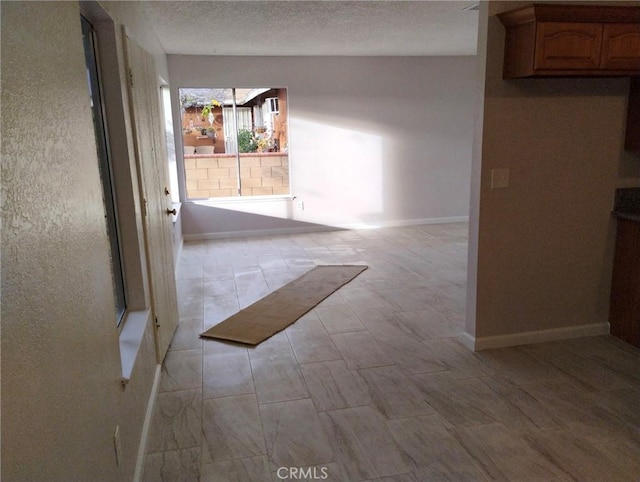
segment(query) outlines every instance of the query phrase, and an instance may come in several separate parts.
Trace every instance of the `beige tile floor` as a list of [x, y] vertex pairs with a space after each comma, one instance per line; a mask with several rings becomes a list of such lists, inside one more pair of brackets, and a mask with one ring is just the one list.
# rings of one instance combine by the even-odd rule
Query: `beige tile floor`
[[[242, 481], [313, 480], [360, 481], [504, 480], [509, 481], [640, 481], [640, 350], [605, 336], [471, 353], [458, 342], [464, 323], [467, 224], [447, 224], [361, 231], [348, 231], [189, 243], [184, 246], [178, 269], [180, 323], [163, 366], [161, 385], [149, 441], [144, 481]], [[370, 268], [287, 329], [254, 348], [198, 338], [199, 333], [318, 264], [365, 263]]]

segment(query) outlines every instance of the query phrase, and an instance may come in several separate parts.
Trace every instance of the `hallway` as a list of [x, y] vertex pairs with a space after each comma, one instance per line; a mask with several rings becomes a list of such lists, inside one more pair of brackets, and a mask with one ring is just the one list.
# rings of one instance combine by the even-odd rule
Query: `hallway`
[[[640, 470], [640, 351], [606, 336], [471, 353], [457, 341], [464, 328], [467, 240], [466, 223], [353, 231], [340, 231], [185, 243], [177, 274], [180, 323], [163, 366], [160, 388], [147, 449], [144, 481], [253, 481], [286, 480], [387, 481], [464, 480], [638, 480]], [[254, 348], [198, 338], [198, 334], [312, 268], [315, 264], [367, 264], [369, 268], [290, 327]]]

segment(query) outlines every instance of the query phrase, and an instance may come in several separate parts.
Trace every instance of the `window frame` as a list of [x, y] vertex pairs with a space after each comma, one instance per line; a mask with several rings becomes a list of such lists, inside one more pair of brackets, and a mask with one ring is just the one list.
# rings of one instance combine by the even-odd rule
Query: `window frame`
[[114, 175], [108, 128], [106, 120], [106, 109], [104, 101], [100, 68], [99, 44], [96, 30], [92, 23], [85, 15], [81, 15], [83, 42], [89, 89], [97, 154], [103, 195], [103, 204], [105, 208], [105, 218], [110, 247], [110, 261], [116, 313], [116, 322], [119, 327], [124, 318], [127, 310], [126, 280], [124, 274], [124, 262], [122, 254], [122, 242], [120, 234], [121, 230], [117, 205], [117, 196], [114, 183]]
[[[180, 183], [180, 198], [182, 202], [205, 204], [211, 205], [237, 203], [260, 202], [285, 199], [290, 200], [293, 196], [291, 156], [289, 147], [290, 143], [289, 114], [289, 90], [288, 86], [266, 87], [256, 87], [253, 83], [249, 86], [216, 88], [222, 90], [233, 90], [235, 103], [235, 89], [252, 90], [264, 90], [265, 95], [273, 91], [283, 90], [287, 107], [283, 123], [286, 127], [286, 147], [279, 146], [279, 152], [259, 153], [259, 157], [265, 154], [278, 155], [286, 158], [286, 177], [283, 177], [283, 187], [286, 187], [286, 192], [278, 192], [270, 194], [250, 194], [242, 193], [242, 182], [238, 183], [238, 193], [227, 196], [189, 196], [189, 185], [187, 175], [187, 161], [194, 157], [185, 158], [183, 127], [183, 109], [181, 99], [183, 89], [196, 90], [200, 89], [207, 90], [214, 89], [210, 87], [179, 87], [175, 88], [174, 117], [174, 127], [176, 151], [176, 156], [178, 160], [178, 176]], [[236, 159], [237, 180], [242, 179], [240, 161], [241, 157], [249, 157], [251, 153], [215, 153], [229, 156], [233, 155]], [[271, 109], [272, 100], [277, 98], [279, 107], [279, 97], [272, 94], [263, 98], [262, 110], [266, 106]], [[283, 115], [280, 108], [276, 111], [269, 114]], [[230, 109], [229, 105], [225, 104], [220, 106], [225, 109]], [[247, 106], [245, 104], [237, 106], [236, 115], [239, 108]], [[238, 128], [235, 132], [237, 144]], [[255, 106], [248, 106], [253, 111]]]
[[97, 39], [96, 46], [98, 61], [98, 69], [101, 82], [101, 95], [104, 108], [104, 122], [108, 133], [107, 144], [111, 157], [111, 169], [116, 209], [120, 228], [119, 233], [126, 303], [126, 308], [121, 321], [117, 327], [121, 337], [130, 317], [139, 318], [140, 314], [149, 310], [149, 298], [147, 290], [143, 229], [142, 230], [141, 196], [133, 143], [133, 136], [128, 115], [126, 88], [123, 84], [125, 78], [121, 32], [106, 11], [95, 1], [80, 2], [79, 17], [85, 17], [93, 26]]

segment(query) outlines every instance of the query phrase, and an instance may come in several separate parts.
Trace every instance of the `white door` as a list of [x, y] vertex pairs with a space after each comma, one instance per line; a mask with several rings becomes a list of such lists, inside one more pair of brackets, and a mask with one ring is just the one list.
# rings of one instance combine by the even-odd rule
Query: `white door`
[[169, 211], [173, 206], [168, 188], [168, 167], [161, 111], [160, 89], [157, 79], [153, 57], [129, 38], [125, 36], [129, 77], [129, 93], [141, 197], [143, 206], [145, 244], [153, 317], [155, 321], [156, 344], [158, 363], [162, 362], [178, 323], [178, 317], [174, 262], [172, 217]]

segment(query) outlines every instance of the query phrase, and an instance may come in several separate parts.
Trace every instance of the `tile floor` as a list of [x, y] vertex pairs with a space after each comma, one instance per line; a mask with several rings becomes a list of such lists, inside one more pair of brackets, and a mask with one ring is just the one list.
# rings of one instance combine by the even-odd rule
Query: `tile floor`
[[[376, 481], [495, 480], [518, 481], [640, 481], [640, 351], [608, 336], [470, 353], [457, 341], [464, 324], [467, 224], [447, 224], [361, 231], [347, 231], [188, 243], [184, 247], [177, 273], [181, 320], [163, 367], [161, 385], [148, 447], [144, 481], [268, 481], [289, 480]], [[370, 268], [287, 329], [254, 348], [198, 338], [199, 333], [318, 264], [365, 263]]]

